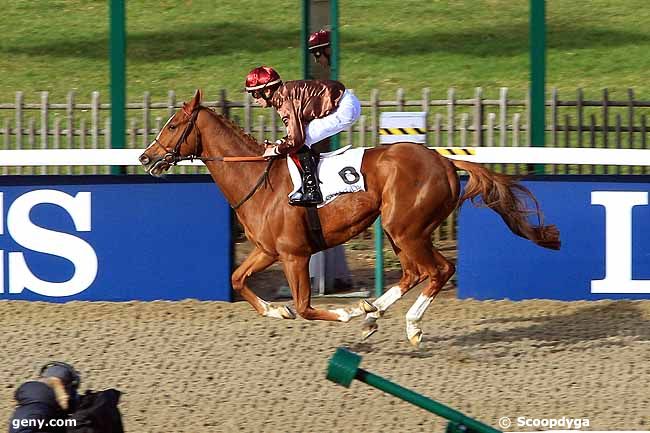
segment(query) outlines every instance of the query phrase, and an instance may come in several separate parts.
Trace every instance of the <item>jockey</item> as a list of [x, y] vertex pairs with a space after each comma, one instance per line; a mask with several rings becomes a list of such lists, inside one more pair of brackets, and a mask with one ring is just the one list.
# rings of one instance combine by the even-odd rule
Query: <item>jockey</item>
[[308, 47], [309, 51], [314, 57], [316, 63], [320, 63], [323, 68], [328, 69], [330, 65], [331, 48], [330, 47], [330, 31], [322, 29], [311, 34], [308, 40]]
[[358, 99], [338, 81], [322, 80], [300, 80], [283, 82], [278, 74], [273, 68], [261, 66], [251, 70], [246, 79], [246, 89], [260, 106], [267, 108], [271, 107], [275, 108], [287, 128], [287, 136], [273, 145], [268, 145], [263, 156], [272, 157], [279, 155], [289, 155], [296, 163], [302, 175], [302, 189], [289, 198], [290, 205], [309, 206], [320, 204], [323, 200], [317, 175], [317, 158], [311, 150], [312, 145], [344, 130], [355, 122], [361, 114], [361, 108]]

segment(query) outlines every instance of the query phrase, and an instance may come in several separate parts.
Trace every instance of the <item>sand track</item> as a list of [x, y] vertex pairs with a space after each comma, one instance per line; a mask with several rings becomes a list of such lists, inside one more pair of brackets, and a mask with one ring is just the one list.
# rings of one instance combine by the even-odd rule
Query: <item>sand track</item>
[[[348, 390], [324, 379], [328, 361], [337, 346], [345, 346], [363, 355], [362, 367], [446, 403], [495, 426], [501, 416], [589, 418], [591, 430], [624, 429], [650, 430], [650, 301], [553, 302], [549, 301], [501, 302], [458, 301], [447, 291], [430, 308], [422, 322], [426, 337], [420, 350], [413, 349], [405, 339], [404, 314], [418, 294], [413, 291], [380, 321], [380, 331], [365, 344], [358, 341], [360, 321], [344, 324], [259, 318], [244, 301], [231, 304], [214, 302], [90, 303], [47, 304], [12, 301], [0, 301], [0, 318], [4, 328], [0, 338], [4, 361], [1, 365], [0, 419], [9, 419], [15, 387], [28, 378], [47, 360], [58, 359], [72, 362], [83, 374], [82, 389], [115, 387], [125, 392], [121, 405], [127, 432], [439, 432], [445, 427], [442, 419], [357, 382]], [[318, 305], [342, 305], [355, 300], [317, 300]]]

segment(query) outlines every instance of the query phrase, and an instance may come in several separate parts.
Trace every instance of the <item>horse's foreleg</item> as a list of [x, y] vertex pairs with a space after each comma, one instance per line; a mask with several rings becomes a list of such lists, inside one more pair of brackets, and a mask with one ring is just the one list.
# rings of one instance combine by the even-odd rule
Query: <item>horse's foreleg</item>
[[340, 308], [332, 310], [315, 309], [311, 305], [311, 286], [308, 267], [309, 261], [309, 257], [296, 256], [282, 257], [286, 277], [291, 289], [292, 294], [296, 309], [299, 315], [308, 320], [315, 320], [338, 321], [347, 322], [352, 318], [374, 309], [369, 303], [363, 304], [356, 308]]
[[270, 317], [290, 319], [294, 319], [295, 315], [285, 306], [276, 306], [260, 298], [247, 286], [245, 281], [250, 275], [264, 270], [277, 261], [277, 257], [271, 256], [265, 253], [260, 249], [256, 247], [234, 272], [231, 278], [232, 285], [234, 290], [241, 294], [244, 299], [249, 302], [260, 315]]

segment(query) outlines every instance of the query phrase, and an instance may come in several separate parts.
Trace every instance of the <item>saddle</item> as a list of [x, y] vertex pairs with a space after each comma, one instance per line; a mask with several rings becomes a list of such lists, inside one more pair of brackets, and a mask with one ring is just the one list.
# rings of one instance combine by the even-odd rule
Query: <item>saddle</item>
[[[332, 152], [321, 153], [317, 169], [317, 176], [320, 181], [320, 187], [323, 197], [323, 202], [316, 207], [320, 208], [326, 205], [342, 194], [361, 191], [365, 191], [365, 184], [363, 176], [361, 172], [361, 166], [365, 148], [353, 148], [349, 145]], [[300, 171], [291, 158], [287, 158], [288, 169], [294, 186], [292, 190], [289, 194], [290, 197], [301, 189], [302, 182]]]
[[[307, 222], [312, 243], [320, 250], [327, 249], [317, 209], [326, 205], [342, 194], [360, 191], [365, 191], [364, 179], [361, 173], [361, 165], [365, 148], [353, 148], [349, 145], [331, 152], [321, 153], [317, 167], [317, 177], [320, 182], [320, 189], [324, 200], [315, 207], [307, 207]], [[294, 187], [289, 195], [290, 199], [302, 187], [302, 175], [292, 158], [287, 158], [288, 167]]]

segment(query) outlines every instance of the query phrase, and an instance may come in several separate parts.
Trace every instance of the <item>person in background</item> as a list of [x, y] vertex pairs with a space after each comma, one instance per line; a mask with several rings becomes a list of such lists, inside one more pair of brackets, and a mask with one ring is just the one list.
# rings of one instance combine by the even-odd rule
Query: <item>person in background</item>
[[325, 69], [329, 70], [330, 68], [331, 51], [330, 32], [327, 30], [321, 29], [321, 30], [314, 32], [309, 36], [308, 43], [308, 50], [314, 57], [315, 62], [321, 65]]
[[[334, 272], [333, 291], [346, 291], [352, 289], [353, 285], [348, 266], [346, 260], [344, 247], [340, 245], [331, 249], [329, 254], [326, 255], [326, 266], [329, 272]], [[331, 34], [329, 30], [321, 29], [310, 34], [308, 41], [308, 49], [314, 60], [321, 68], [321, 73], [324, 77], [329, 78], [331, 62]], [[320, 153], [332, 151], [330, 139], [327, 138], [312, 146], [312, 149]]]

